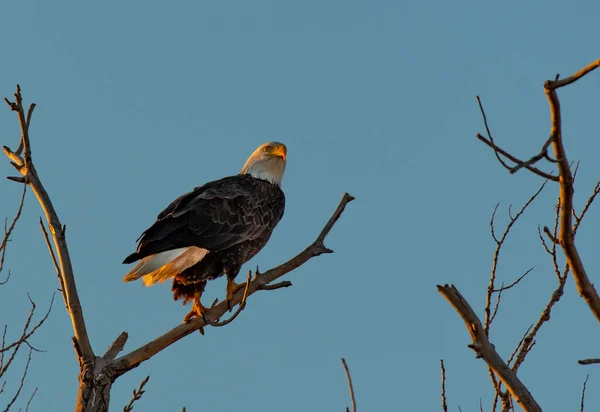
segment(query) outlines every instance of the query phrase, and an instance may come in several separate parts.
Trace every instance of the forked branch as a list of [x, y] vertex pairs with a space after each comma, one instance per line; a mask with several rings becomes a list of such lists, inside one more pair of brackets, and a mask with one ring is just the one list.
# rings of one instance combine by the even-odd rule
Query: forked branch
[[[14, 103], [4, 98], [10, 108], [17, 113], [21, 131], [21, 136], [18, 149], [14, 152], [4, 145], [4, 153], [11, 160], [11, 164], [21, 173], [22, 177], [10, 179], [29, 184], [43, 210], [56, 248], [61, 270], [61, 275], [68, 312], [71, 318], [79, 354], [81, 354], [80, 362], [90, 362], [94, 360], [94, 355], [87, 332], [84, 318], [77, 291], [70, 257], [65, 235], [65, 228], [60, 221], [49, 196], [41, 182], [32, 161], [30, 140], [28, 132], [34, 105], [32, 104], [26, 116], [23, 108], [21, 90], [17, 84]], [[24, 155], [21, 156], [21, 149]]]
[[471, 336], [472, 342], [469, 347], [475, 351], [478, 357], [482, 358], [499, 378], [508, 389], [515, 400], [526, 412], [541, 412], [541, 409], [529, 391], [517, 376], [515, 372], [508, 367], [506, 363], [496, 351], [486, 335], [483, 325], [469, 304], [460, 293], [454, 285], [437, 285], [438, 290], [456, 310], [463, 320]]
[[565, 150], [562, 133], [562, 122], [560, 104], [556, 89], [576, 81], [600, 66], [600, 60], [597, 60], [567, 79], [558, 80], [558, 75], [555, 81], [547, 80], [544, 85], [544, 90], [550, 106], [552, 147], [557, 160], [559, 174], [560, 218], [560, 223], [557, 240], [562, 248], [569, 266], [574, 277], [579, 294], [583, 297], [595, 316], [600, 322], [600, 297], [588, 277], [574, 242], [575, 236], [572, 223], [573, 199], [574, 192], [573, 188], [574, 180]]

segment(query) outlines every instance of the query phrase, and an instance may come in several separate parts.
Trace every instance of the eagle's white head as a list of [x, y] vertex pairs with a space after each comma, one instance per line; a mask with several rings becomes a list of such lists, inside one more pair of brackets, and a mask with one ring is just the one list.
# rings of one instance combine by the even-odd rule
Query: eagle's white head
[[277, 142], [268, 142], [263, 144], [255, 150], [246, 162], [240, 173], [241, 174], [248, 174], [258, 179], [266, 180], [276, 185], [280, 186], [283, 175], [285, 170], [287, 153], [287, 149], [284, 144]]

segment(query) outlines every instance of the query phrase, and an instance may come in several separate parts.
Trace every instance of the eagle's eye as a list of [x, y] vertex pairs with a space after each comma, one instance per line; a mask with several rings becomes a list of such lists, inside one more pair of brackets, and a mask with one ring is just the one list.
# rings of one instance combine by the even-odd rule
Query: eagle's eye
[[270, 152], [272, 148], [270, 145], [268, 145], [264, 147], [263, 150], [265, 152]]

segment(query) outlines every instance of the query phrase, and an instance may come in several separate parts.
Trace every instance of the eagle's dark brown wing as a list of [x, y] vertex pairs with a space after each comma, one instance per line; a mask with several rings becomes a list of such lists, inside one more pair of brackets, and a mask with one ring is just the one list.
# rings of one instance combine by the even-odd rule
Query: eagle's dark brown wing
[[126, 258], [123, 263], [130, 263], [156, 253], [189, 246], [195, 246], [214, 252], [228, 248], [242, 242], [253, 239], [270, 233], [283, 215], [286, 200], [279, 186], [245, 175], [236, 175], [208, 183], [178, 198], [159, 214], [155, 223], [141, 235], [137, 251]]

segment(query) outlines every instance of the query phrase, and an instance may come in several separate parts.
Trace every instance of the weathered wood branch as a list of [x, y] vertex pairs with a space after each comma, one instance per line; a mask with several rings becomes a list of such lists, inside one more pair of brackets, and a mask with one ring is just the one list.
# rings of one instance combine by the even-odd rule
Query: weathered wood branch
[[[227, 302], [224, 301], [205, 312], [204, 316], [208, 320], [208, 324], [200, 317], [191, 320], [174, 328], [150, 342], [115, 360], [113, 365], [115, 374], [119, 376], [149, 359], [173, 343], [198, 330], [207, 326], [221, 318], [228, 310]], [[305, 263], [312, 258], [325, 253], [332, 253], [332, 250], [326, 248], [323, 242], [330, 231], [343, 212], [347, 204], [355, 198], [345, 192], [337, 208], [315, 241], [303, 251], [293, 258], [286, 262], [264, 273], [257, 275], [250, 283], [247, 290], [247, 298], [259, 291], [268, 289], [269, 284]], [[241, 289], [234, 296], [230, 305], [234, 306], [241, 303], [245, 291]]]
[[515, 400], [526, 412], [541, 412], [542, 410], [526, 387], [517, 376], [515, 372], [507, 366], [506, 362], [498, 354], [486, 335], [485, 330], [481, 322], [469, 304], [454, 285], [437, 285], [438, 290], [454, 308], [462, 318], [471, 336], [472, 342], [469, 347], [475, 351], [478, 358], [482, 358], [508, 389]]
[[4, 152], [18, 171], [22, 174], [24, 180], [34, 192], [45, 215], [55, 246], [60, 264], [62, 277], [68, 312], [71, 318], [76, 341], [82, 358], [80, 361], [87, 362], [93, 361], [94, 355], [87, 332], [84, 318], [75, 283], [74, 274], [65, 235], [65, 228], [62, 224], [48, 194], [40, 180], [32, 160], [30, 140], [28, 132], [29, 125], [34, 105], [30, 108], [26, 118], [22, 102], [21, 90], [18, 84], [15, 96], [15, 102], [6, 101], [12, 110], [17, 112], [21, 131], [21, 137], [19, 147], [23, 149], [23, 157], [20, 156], [19, 151], [14, 152], [4, 145]]
[[572, 223], [573, 209], [574, 180], [564, 145], [562, 133], [562, 122], [560, 104], [556, 89], [572, 83], [578, 80], [600, 66], [600, 60], [597, 60], [567, 79], [560, 80], [546, 81], [544, 85], [544, 90], [550, 106], [552, 147], [556, 158], [559, 172], [560, 224], [557, 241], [562, 248], [576, 283], [578, 291], [590, 308], [595, 317], [600, 321], [600, 296], [588, 277], [575, 244], [575, 236]]
[[[41, 182], [32, 160], [30, 140], [28, 132], [34, 105], [32, 103], [26, 116], [23, 108], [20, 88], [18, 84], [14, 102], [5, 99], [11, 109], [17, 112], [21, 131], [21, 137], [18, 149], [13, 151], [4, 145], [4, 153], [22, 176], [8, 178], [11, 180], [23, 183], [31, 187], [45, 215], [56, 253], [54, 253], [43, 224], [41, 225], [52, 257], [58, 272], [61, 288], [67, 309], [72, 321], [74, 333], [73, 344], [80, 366], [78, 395], [75, 408], [76, 412], [108, 412], [111, 386], [117, 378], [185, 336], [206, 326], [217, 326], [230, 322], [218, 322], [229, 308], [226, 301], [214, 306], [205, 313], [206, 324], [202, 318], [197, 318], [176, 327], [145, 345], [123, 356], [116, 358], [123, 349], [128, 337], [126, 332], [121, 333], [102, 357], [95, 355], [90, 343], [75, 283], [74, 275], [65, 234], [65, 227], [60, 221], [49, 196]], [[355, 198], [345, 193], [338, 207], [315, 241], [301, 253], [287, 262], [263, 274], [256, 274], [255, 278], [250, 280], [246, 289], [235, 294], [230, 305], [235, 306], [254, 293], [260, 290], [272, 290], [292, 286], [288, 280], [272, 284], [271, 283], [303, 264], [310, 259], [325, 253], [333, 253], [324, 244], [324, 240], [339, 218], [347, 204]]]

